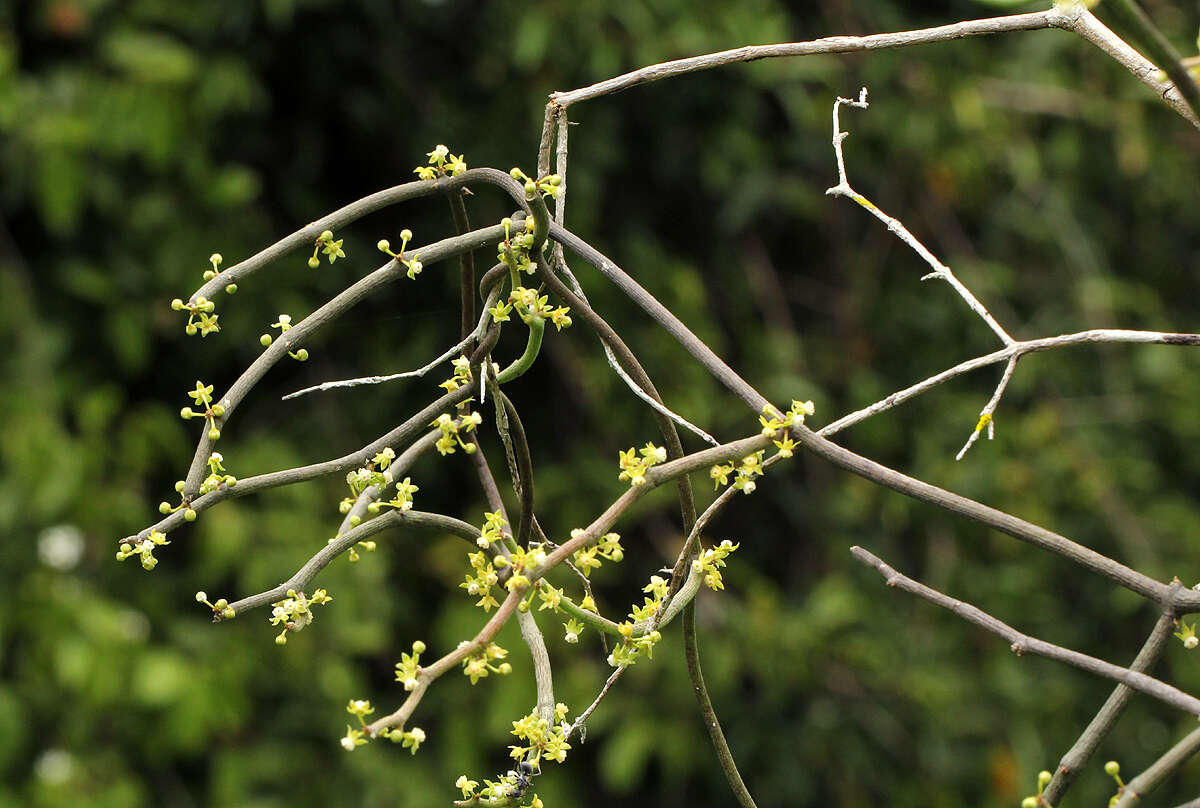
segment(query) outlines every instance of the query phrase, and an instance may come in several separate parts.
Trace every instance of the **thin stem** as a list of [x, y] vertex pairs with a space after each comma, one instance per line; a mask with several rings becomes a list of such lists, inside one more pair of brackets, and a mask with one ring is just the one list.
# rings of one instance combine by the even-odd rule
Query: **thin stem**
[[531, 531], [534, 512], [534, 487], [531, 457], [525, 431], [518, 413], [508, 396], [497, 388], [495, 392], [497, 406], [502, 406], [506, 414], [508, 431], [512, 439], [512, 446], [516, 461], [517, 473], [513, 481], [514, 489], [519, 497], [521, 508], [519, 526], [515, 539], [519, 547], [527, 547]]
[[[633, 393], [653, 409], [691, 432], [713, 446], [719, 445], [719, 441], [702, 429], [666, 406], [643, 390], [638, 384], [621, 366], [609, 345], [601, 339], [601, 345], [608, 365]], [[552, 258], [556, 271], [565, 277], [571, 289], [583, 302], [588, 303], [586, 295], [565, 260], [561, 244], [555, 242]]]
[[707, 690], [700, 665], [699, 654], [695, 628], [695, 605], [693, 601], [685, 607], [683, 614], [683, 633], [685, 657], [694, 695], [697, 700], [701, 715], [723, 772], [738, 804], [744, 808], [757, 808], [739, 772], [722, 730]]
[[742, 399], [756, 413], [761, 413], [770, 402], [736, 373], [670, 311], [617, 265], [585, 241], [557, 224], [551, 224], [551, 237], [595, 267], [670, 334], [720, 382]]
[[1001, 378], [991, 398], [980, 413], [980, 418], [975, 429], [954, 459], [960, 461], [976, 440], [986, 426], [989, 441], [994, 438], [994, 414], [1000, 400], [1010, 381], [1018, 361], [1019, 356], [1013, 356], [1007, 363]]
[[[461, 336], [465, 340], [472, 334], [475, 324], [475, 276], [473, 252], [467, 251], [459, 255], [460, 265]], [[448, 191], [447, 196], [456, 231], [460, 235], [470, 231], [470, 224], [463, 197], [464, 189]]]
[[1193, 715], [1200, 716], [1200, 699], [1140, 672], [1117, 666], [1107, 662], [1024, 634], [970, 604], [954, 599], [901, 574], [874, 555], [860, 547], [851, 547], [851, 552], [858, 561], [877, 570], [884, 578], [889, 586], [894, 586], [945, 608], [966, 620], [997, 634], [1009, 642], [1015, 654], [1031, 653], [1066, 663], [1092, 673], [1112, 679], [1140, 692]]
[[345, 388], [382, 383], [403, 378], [423, 377], [427, 373], [454, 356], [459, 355], [476, 339], [473, 333], [424, 366], [415, 370], [380, 376], [371, 376], [327, 382], [301, 389], [283, 396], [280, 400], [290, 400], [312, 392], [322, 392], [334, 389]]
[[868, 108], [867, 90], [864, 86], [857, 101], [838, 97], [834, 102], [832, 115], [833, 127], [832, 145], [835, 153], [839, 177], [838, 184], [826, 190], [826, 194], [850, 198], [886, 225], [889, 230], [914, 251], [933, 269], [933, 273], [923, 276], [922, 280], [938, 278], [946, 281], [978, 316], [992, 329], [1005, 345], [1012, 345], [1014, 340], [1000, 325], [977, 298], [959, 281], [950, 268], [945, 265], [910, 232], [901, 221], [887, 214], [864, 196], [853, 189], [848, 182], [844, 163], [842, 142], [850, 133], [840, 130], [839, 107], [844, 104], [861, 108]]

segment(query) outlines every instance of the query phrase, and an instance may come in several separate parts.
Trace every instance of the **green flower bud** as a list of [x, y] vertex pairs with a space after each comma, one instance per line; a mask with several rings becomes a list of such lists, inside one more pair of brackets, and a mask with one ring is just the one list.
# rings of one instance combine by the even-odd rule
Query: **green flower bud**
[[226, 598], [219, 599], [213, 604], [215, 609], [219, 611], [223, 611], [229, 604]]
[[170, 305], [172, 310], [179, 311], [183, 309], [184, 305], [182, 299], [176, 298], [172, 300]]
[[197, 516], [197, 512], [193, 509], [189, 507], [184, 512], [184, 516], [185, 520], [191, 522], [196, 520]]
[[400, 235], [402, 240], [406, 242], [412, 239], [413, 235], [411, 230], [407, 228], [402, 230]]
[[1021, 804], [1021, 808], [1038, 808], [1038, 798], [1030, 796], [1024, 799]]
[[225, 415], [225, 410], [224, 406], [220, 404], [216, 404], [211, 408], [213, 415], [219, 417]]
[[128, 543], [122, 543], [120, 546], [120, 554], [127, 555], [132, 553], [132, 546]]
[[208, 431], [208, 438], [212, 441], [217, 441], [221, 436], [221, 432], [218, 428], [214, 427]]
[[231, 295], [236, 293], [238, 289], [237, 283], [229, 283], [225, 288], [226, 293]]
[[163, 501], [159, 503], [158, 509], [161, 514], [167, 514], [171, 512], [172, 505], [167, 501]]
[[426, 651], [426, 644], [422, 641], [418, 640], [413, 643], [412, 648], [413, 652], [418, 655]]
[[523, 600], [518, 603], [517, 611], [521, 613], [527, 613], [529, 610], [529, 604], [527, 600]]
[[1044, 770], [1038, 773], [1038, 786], [1039, 790], [1044, 789], [1049, 783], [1052, 780], [1053, 776], [1049, 771]]
[[519, 180], [525, 175], [519, 168], [515, 167], [509, 172], [511, 178], [515, 180]]
[[524, 185], [524, 190], [527, 199], [533, 199], [536, 195], [537, 191], [536, 186], [531, 180], [527, 180]]
[[357, 515], [353, 515], [349, 518], [349, 522], [352, 527], [357, 527], [362, 521], [361, 517]]
[[210, 269], [203, 272], [203, 279], [206, 281], [210, 280], [216, 276], [216, 272]]
[[185, 326], [185, 333], [190, 336], [195, 335], [198, 331], [198, 327], [190, 323]]
[[275, 639], [275, 643], [278, 645], [285, 645], [287, 642], [286, 632], [279, 634]]
[[177, 493], [182, 493], [184, 489], [186, 484], [184, 480], [176, 481], [174, 488]]
[[195, 597], [196, 602], [202, 603], [207, 600], [207, 593], [201, 590], [196, 592]]
[[223, 261], [223, 257], [218, 253], [213, 253], [208, 260], [213, 264], [218, 267]]
[[[309, 267], [314, 269], [319, 267], [320, 262], [317, 256], [313, 256], [308, 259], [307, 263]], [[286, 639], [283, 641], [286, 642]]]
[[386, 253], [390, 252], [390, 242], [386, 239], [380, 239], [377, 243], [377, 248], [382, 252]]
[[512, 672], [512, 667], [510, 663], [504, 662], [498, 667], [498, 671], [500, 675], [508, 675]]
[[333, 240], [333, 235], [332, 231], [327, 229], [322, 232], [319, 237], [319, 241], [326, 242]]
[[367, 507], [367, 512], [372, 515], [378, 514], [380, 510], [380, 506], [378, 502], [371, 502]]
[[297, 360], [302, 362], [307, 360], [309, 357], [309, 353], [306, 348], [301, 348], [295, 353], [295, 357]]
[[183, 407], [180, 411], [180, 417], [185, 420], [188, 420], [196, 415], [190, 407]]
[[234, 609], [227, 606], [221, 613], [222, 617], [227, 620], [236, 618], [236, 613]]
[[265, 333], [260, 336], [259, 341], [261, 346], [265, 347], [269, 347], [272, 343], [273, 339], [271, 335]]
[[238, 481], [237, 478], [231, 475], [227, 475], [222, 479], [227, 488], [232, 488], [236, 486]]
[[1110, 776], [1117, 777], [1120, 771], [1120, 766], [1117, 761], [1109, 760], [1104, 767], [1104, 771]]

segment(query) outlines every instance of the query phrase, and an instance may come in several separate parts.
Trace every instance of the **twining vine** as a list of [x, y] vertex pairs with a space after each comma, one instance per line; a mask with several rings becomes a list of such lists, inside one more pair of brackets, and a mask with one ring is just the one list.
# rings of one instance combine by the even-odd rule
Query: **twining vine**
[[[826, 193], [854, 201], [918, 254], [933, 270], [921, 279], [944, 281], [1000, 340], [1001, 348], [957, 365], [812, 430], [813, 401], [773, 405], [612, 260], [566, 227], [569, 107], [653, 80], [754, 59], [891, 48], [987, 34], [1055, 28], [1073, 32], [1108, 53], [1194, 125], [1200, 128], [1200, 94], [1192, 81], [1197, 59], [1178, 57], [1132, 0], [1113, 0], [1112, 6], [1160, 65], [1152, 64], [1108, 29], [1082, 3], [1062, 2], [1045, 11], [902, 32], [743, 48], [655, 65], [570, 92], [550, 94], [535, 173], [469, 167], [464, 157], [439, 144], [415, 170], [417, 180], [380, 191], [335, 211], [227, 269], [219, 252], [209, 256], [200, 288], [170, 308], [187, 314], [184, 332], [204, 338], [222, 332], [216, 302], [270, 263], [303, 249], [308, 267], [349, 259], [336, 233], [364, 215], [402, 202], [438, 196], [447, 199], [457, 235], [416, 248], [409, 228], [376, 244], [388, 260], [300, 320], [279, 313], [258, 338], [262, 352], [224, 393], [199, 380], [179, 414], [203, 424], [189, 471], [175, 486], [177, 500], [160, 503], [161, 520], [119, 543], [118, 560], [134, 557], [150, 571], [173, 531], [226, 499], [333, 475], [344, 475], [348, 493], [336, 506], [342, 518], [331, 538], [279, 587], [233, 599], [194, 594], [219, 623], [266, 606], [278, 645], [307, 627], [336, 595], [311, 584], [340, 555], [355, 563], [377, 548], [374, 536], [393, 527], [432, 530], [462, 538], [467, 544], [461, 589], [487, 617], [476, 634], [438, 656], [418, 638], [395, 664], [395, 680], [406, 695], [398, 707], [380, 715], [370, 699], [349, 698], [345, 750], [385, 738], [416, 754], [427, 735], [413, 720], [424, 694], [441, 676], [457, 668], [472, 682], [513, 673], [510, 651], [494, 641], [502, 625], [515, 617], [532, 662], [538, 700], [529, 713], [512, 721], [511, 769], [481, 780], [458, 777], [459, 806], [542, 806], [531, 789], [544, 764], [564, 762], [589, 718], [628, 667], [651, 658], [664, 630], [679, 617], [688, 671], [705, 726], [738, 805], [754, 806], [703, 682], [693, 603], [701, 588], [724, 589], [723, 569], [738, 543], [705, 541], [707, 526], [733, 496], [753, 494], [768, 469], [801, 449], [870, 481], [949, 510], [1077, 563], [1156, 604], [1160, 616], [1138, 657], [1127, 668], [1025, 635], [992, 616], [909, 578], [863, 548], [852, 548], [853, 557], [881, 574], [888, 584], [924, 598], [1006, 638], [1015, 652], [1041, 654], [1117, 681], [1116, 689], [1053, 772], [1043, 771], [1023, 808], [1056, 805], [1136, 691], [1200, 717], [1200, 699], [1149, 675], [1172, 635], [1192, 649], [1200, 640], [1184, 615], [1200, 611], [1200, 591], [1150, 578], [1067, 537], [891, 469], [837, 445], [829, 437], [962, 374], [1002, 363], [1001, 378], [957, 458], [961, 459], [982, 434], [992, 437], [1001, 398], [1023, 355], [1101, 341], [1196, 346], [1200, 335], [1100, 328], [1022, 340], [1011, 335], [965, 285], [902, 224], [849, 184], [840, 109], [869, 107], [867, 91], [832, 102], [832, 144], [837, 181]], [[272, 367], [286, 358], [306, 362], [311, 335], [391, 283], [417, 282], [424, 269], [459, 259], [461, 340], [417, 370], [320, 384], [287, 396], [424, 376], [448, 365], [441, 393], [384, 435], [345, 456], [294, 468], [238, 478], [217, 446], [238, 406]], [[544, 340], [577, 322], [596, 334], [611, 368], [652, 411], [660, 436], [619, 453], [615, 474], [629, 486], [588, 524], [561, 536], [547, 535], [537, 517], [535, 473], [521, 416], [506, 392], [538, 359]], [[593, 309], [567, 261], [568, 254], [591, 265], [655, 320], [759, 419], [742, 438], [722, 443], [663, 403], [648, 373], [617, 332]], [[619, 620], [599, 613], [589, 585], [593, 572], [625, 558], [617, 523], [646, 492], [672, 481], [678, 494], [683, 540], [670, 574], [649, 574], [640, 597]], [[590, 631], [602, 636], [611, 674], [582, 711], [557, 701], [543, 632], [548, 617], [559, 623], [568, 644], [580, 644]], [[469, 457], [490, 511], [455, 515], [422, 511], [417, 462], [429, 452]], [[1131, 806], [1200, 749], [1200, 729], [1126, 783], [1115, 760], [1103, 766], [1118, 786], [1111, 805]], [[472, 230], [465, 202], [468, 189], [489, 187], [507, 195], [516, 209], [499, 223]], [[476, 435], [487, 430], [499, 439], [518, 511], [509, 514]], [[526, 349], [505, 364], [494, 350], [505, 327], [525, 329]], [[699, 515], [691, 482], [701, 472], [719, 493]], [[698, 435], [709, 448], [685, 453], [677, 427]], [[497, 251], [492, 268], [478, 275], [473, 254], [488, 247]]]

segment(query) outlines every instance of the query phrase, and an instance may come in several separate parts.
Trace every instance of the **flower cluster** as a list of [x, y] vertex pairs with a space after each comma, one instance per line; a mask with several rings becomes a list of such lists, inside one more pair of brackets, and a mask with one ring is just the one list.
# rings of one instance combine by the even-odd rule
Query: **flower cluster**
[[144, 569], [151, 570], [157, 565], [158, 561], [152, 554], [156, 547], [169, 544], [165, 534], [156, 530], [152, 530], [147, 537], [132, 543], [126, 541], [121, 544], [116, 555], [117, 560], [122, 561], [134, 554], [140, 556], [140, 562]]
[[548, 302], [548, 296], [539, 296], [536, 289], [518, 286], [510, 292], [507, 302], [499, 302], [488, 310], [495, 323], [508, 321], [514, 305], [518, 314], [525, 323], [529, 324], [536, 320], [543, 321], [550, 320], [559, 331], [571, 325], [572, 321], [569, 315], [569, 307], [551, 307]]
[[714, 481], [714, 488], [728, 484], [730, 474], [736, 474], [732, 487], [748, 495], [756, 489], [755, 478], [763, 474], [763, 457], [766, 450], [761, 450], [745, 457], [736, 466], [732, 463], [714, 465], [710, 470], [710, 476]]
[[[464, 800], [474, 800], [468, 804], [485, 805], [508, 805], [513, 806], [522, 805], [520, 801], [528, 784], [528, 777], [521, 778], [515, 771], [510, 771], [495, 781], [484, 778], [484, 787], [480, 790], [478, 782], [470, 779], [463, 775], [456, 780], [455, 787], [461, 790]], [[530, 802], [524, 804], [526, 808], [544, 808], [543, 802], [536, 794], [531, 797]]]
[[207, 595], [204, 591], [198, 591], [195, 595], [195, 600], [209, 607], [214, 612], [214, 622], [219, 618], [228, 619], [233, 619], [236, 615], [235, 610], [230, 607], [227, 599], [223, 598], [218, 599], [215, 603], [209, 602]]
[[225, 407], [220, 404], [215, 404], [212, 399], [213, 385], [204, 385], [202, 381], [197, 381], [195, 390], [188, 393], [198, 407], [202, 407], [201, 411], [195, 411], [190, 407], [181, 408], [180, 415], [185, 421], [194, 417], [204, 417], [209, 425], [208, 436], [210, 440], [215, 441], [219, 439], [222, 434], [216, 424], [216, 418], [222, 417], [225, 413]]
[[535, 239], [534, 231], [535, 223], [531, 216], [525, 219], [519, 232], [514, 233], [514, 221], [510, 218], [506, 217], [501, 220], [501, 224], [504, 228], [505, 238], [497, 244], [497, 261], [509, 266], [511, 270], [517, 273], [524, 272], [531, 275], [537, 270], [537, 265], [531, 257], [531, 252]]
[[469, 357], [461, 356], [452, 360], [453, 372], [453, 376], [438, 385], [448, 391], [453, 391], [472, 380], [472, 374]]
[[419, 682], [418, 678], [420, 671], [420, 655], [427, 649], [424, 641], [416, 640], [412, 645], [412, 654], [402, 653], [401, 662], [396, 663], [396, 681], [401, 682], [405, 690], [410, 692], [416, 688]]
[[283, 625], [284, 627], [280, 634], [276, 637], [275, 642], [280, 645], [286, 644], [288, 631], [299, 632], [313, 621], [311, 606], [325, 604], [333, 600], [324, 589], [317, 589], [311, 597], [307, 597], [304, 593], [289, 589], [287, 598], [272, 604], [273, 608], [269, 620], [272, 625]]
[[[276, 322], [270, 325], [271, 328], [276, 328], [280, 329], [280, 335], [284, 334], [292, 328], [292, 318], [287, 314], [281, 313]], [[289, 356], [299, 361], [306, 361], [309, 356], [307, 349], [301, 348], [295, 352], [288, 350]], [[263, 333], [258, 340], [263, 347], [269, 347], [273, 341], [273, 336], [269, 333]]]
[[513, 670], [509, 662], [503, 662], [498, 665], [493, 664], [494, 661], [504, 659], [508, 654], [507, 650], [495, 643], [489, 643], [483, 650], [468, 656], [463, 660], [463, 673], [469, 678], [472, 685], [476, 684], [479, 679], [487, 677], [491, 672], [499, 675], [508, 675]]
[[491, 558], [483, 551], [468, 553], [468, 558], [474, 574], [467, 574], [464, 581], [459, 587], [466, 590], [469, 595], [481, 597], [475, 604], [487, 611], [494, 607], [498, 607], [499, 603], [492, 594], [492, 588], [498, 583], [499, 577]]
[[738, 549], [740, 545], [725, 539], [717, 546], [704, 550], [692, 563], [692, 568], [695, 573], [704, 575], [704, 582], [711, 590], [718, 591], [724, 588], [722, 576], [719, 568], [726, 566], [725, 558]]
[[665, 447], [656, 446], [652, 443], [648, 443], [639, 451], [632, 447], [628, 450], [619, 452], [619, 463], [621, 471], [619, 475], [619, 481], [629, 481], [631, 486], [638, 486], [644, 484], [646, 472], [653, 466], [666, 460], [667, 454]]
[[505, 583], [505, 587], [511, 592], [528, 587], [531, 582], [526, 573], [542, 567], [546, 562], [547, 557], [544, 548], [539, 544], [535, 544], [528, 549], [518, 546], [508, 555], [497, 555], [492, 562], [495, 568], [507, 568], [511, 569], [511, 574]]
[[796, 445], [788, 431], [792, 427], [803, 425], [805, 421], [805, 417], [811, 415], [816, 411], [812, 401], [801, 402], [793, 399], [791, 407], [786, 414], [780, 414], [778, 410], [770, 405], [765, 406], [759, 419], [762, 426], [762, 434], [768, 437], [775, 438], [782, 429], [784, 433], [783, 438], [772, 441], [777, 448], [781, 457], [790, 458]]
[[468, 454], [474, 453], [476, 449], [475, 443], [463, 443], [460, 433], [471, 433], [482, 421], [482, 417], [477, 411], [462, 415], [458, 420], [446, 413], [442, 414], [429, 425], [437, 427], [441, 432], [441, 436], [434, 446], [442, 456], [452, 454], [456, 451], [456, 446], [461, 448]]
[[447, 146], [440, 144], [427, 154], [429, 159], [427, 165], [415, 167], [414, 172], [420, 180], [433, 180], [445, 175], [456, 176], [468, 170], [462, 153], [456, 156], [452, 154]]
[[476, 540], [477, 545], [486, 550], [495, 542], [502, 540], [504, 536], [504, 528], [508, 525], [500, 511], [483, 513], [485, 520], [479, 536]]
[[211, 474], [200, 484], [199, 493], [203, 495], [219, 489], [223, 485], [230, 488], [235, 487], [238, 478], [228, 474], [223, 474], [226, 470], [223, 464], [223, 454], [214, 451], [209, 457], [207, 463]]
[[[171, 309], [177, 311], [185, 310], [189, 312], [189, 317], [185, 327], [185, 333], [191, 336], [199, 333], [202, 337], [221, 331], [218, 323], [219, 315], [214, 314], [215, 304], [205, 296], [198, 296], [193, 303], [186, 303], [178, 298], [171, 301]], [[231, 285], [235, 290], [237, 286]]]
[[621, 645], [616, 646], [606, 659], [612, 667], [627, 667], [634, 664], [643, 653], [652, 659], [653, 647], [661, 638], [661, 633], [656, 630], [646, 631], [635, 637], [635, 624], [640, 623], [644, 625], [659, 613], [666, 599], [670, 582], [655, 574], [642, 592], [649, 593], [641, 606], [633, 605], [627, 619], [618, 625], [618, 631], [623, 641]]
[[401, 232], [401, 245], [399, 253], [391, 252], [390, 243], [387, 239], [380, 239], [377, 243], [377, 248], [407, 268], [406, 276], [411, 280], [416, 278], [424, 268], [416, 252], [408, 258], [403, 257], [407, 246], [413, 235], [410, 229], [405, 228]]
[[524, 761], [534, 766], [545, 760], [563, 763], [571, 746], [565, 739], [569, 726], [565, 721], [568, 710], [567, 704], [557, 703], [554, 710], [554, 727], [547, 720], [538, 716], [536, 709], [517, 721], [512, 722], [513, 726], [511, 734], [524, 741], [524, 745], [510, 745], [510, 756], [515, 760]]
[[[220, 267], [223, 261], [223, 256], [219, 253], [214, 253], [208, 258], [212, 269], [206, 269], [203, 273], [203, 278], [206, 282], [215, 278], [221, 272]], [[236, 292], [238, 288], [236, 283], [231, 282], [225, 286], [225, 292], [232, 295]], [[215, 315], [213, 319], [215, 325]]]
[[[603, 535], [596, 544], [576, 551], [573, 555], [573, 560], [575, 564], [585, 577], [589, 577], [591, 570], [601, 566], [601, 558], [609, 560], [615, 563], [623, 560], [623, 548], [621, 547], [619, 534], [611, 532]], [[584, 532], [577, 528], [571, 531], [572, 538], [576, 538]]]
[[561, 194], [561, 177], [557, 174], [548, 175], [535, 181], [529, 177], [519, 167], [513, 167], [509, 173], [513, 179], [523, 183], [524, 191], [527, 199], [532, 200], [539, 193], [546, 197], [558, 198]]
[[306, 261], [309, 267], [314, 269], [320, 266], [319, 253], [326, 255], [330, 264], [334, 263], [339, 258], [345, 258], [346, 255], [342, 247], [344, 239], [334, 240], [332, 230], [326, 229], [320, 233], [314, 243], [313, 255]]

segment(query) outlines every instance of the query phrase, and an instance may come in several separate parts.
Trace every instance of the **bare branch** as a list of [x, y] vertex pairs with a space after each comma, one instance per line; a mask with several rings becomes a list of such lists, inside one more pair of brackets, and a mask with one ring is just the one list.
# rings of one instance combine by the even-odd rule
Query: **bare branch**
[[968, 21], [930, 28], [862, 36], [835, 36], [804, 42], [749, 46], [651, 65], [577, 90], [551, 93], [550, 101], [563, 107], [624, 90], [648, 82], [727, 65], [761, 59], [888, 49], [1006, 32], [1038, 30], [1051, 27], [1059, 14], [1053, 10], [1039, 12]]
[[842, 103], [861, 108], [867, 108], [867, 89], [863, 87], [857, 101], [838, 97], [834, 102], [832, 115], [833, 123], [833, 133], [832, 144], [835, 152], [839, 177], [838, 184], [826, 190], [826, 194], [850, 198], [886, 225], [888, 229], [920, 256], [934, 271], [921, 279], [938, 278], [946, 280], [967, 304], [997, 335], [1006, 346], [1015, 342], [973, 294], [959, 281], [952, 271], [939, 260], [897, 219], [887, 214], [851, 187], [847, 179], [844, 163], [842, 142], [849, 134], [840, 129], [839, 110]]
[[[1060, 761], [1051, 781], [1042, 793], [1043, 800], [1050, 805], [1057, 805], [1084, 765], [1091, 759], [1099, 745], [1109, 734], [1124, 710], [1133, 693], [1125, 684], [1118, 684], [1084, 731]], [[1152, 632], [1130, 666], [1130, 670], [1148, 674], [1161, 657], [1169, 642], [1175, 626], [1175, 617], [1168, 611], [1161, 614]]]
[[963, 362], [901, 391], [896, 392], [867, 407], [849, 414], [818, 430], [819, 435], [827, 437], [888, 409], [953, 378], [989, 365], [1013, 360], [1026, 354], [1074, 345], [1100, 343], [1127, 343], [1200, 346], [1200, 334], [1193, 334], [1112, 329], [1094, 329], [1076, 333], [1017, 342], [995, 352]]
[[887, 584], [916, 595], [951, 611], [968, 621], [995, 633], [1007, 640], [1016, 654], [1031, 653], [1066, 663], [1092, 673], [1112, 679], [1140, 692], [1193, 715], [1200, 716], [1200, 700], [1172, 686], [1137, 671], [1120, 667], [1093, 657], [1025, 635], [972, 605], [945, 595], [901, 574], [874, 555], [855, 545], [850, 551], [858, 561], [877, 570], [885, 579]]
[[843, 469], [914, 498], [962, 515], [1019, 539], [1059, 555], [1117, 583], [1164, 607], [1173, 607], [1189, 611], [1200, 607], [1200, 592], [1181, 590], [1155, 580], [1069, 539], [1014, 516], [908, 476], [852, 452], [825, 439], [801, 425], [791, 431], [799, 444]]
[[380, 376], [372, 376], [343, 380], [327, 382], [299, 390], [283, 396], [280, 400], [289, 400], [313, 392], [322, 392], [334, 389], [376, 384], [403, 378], [423, 377], [427, 373], [452, 357], [459, 354], [475, 340], [475, 334], [471, 334], [439, 356], [424, 366], [415, 370]]

